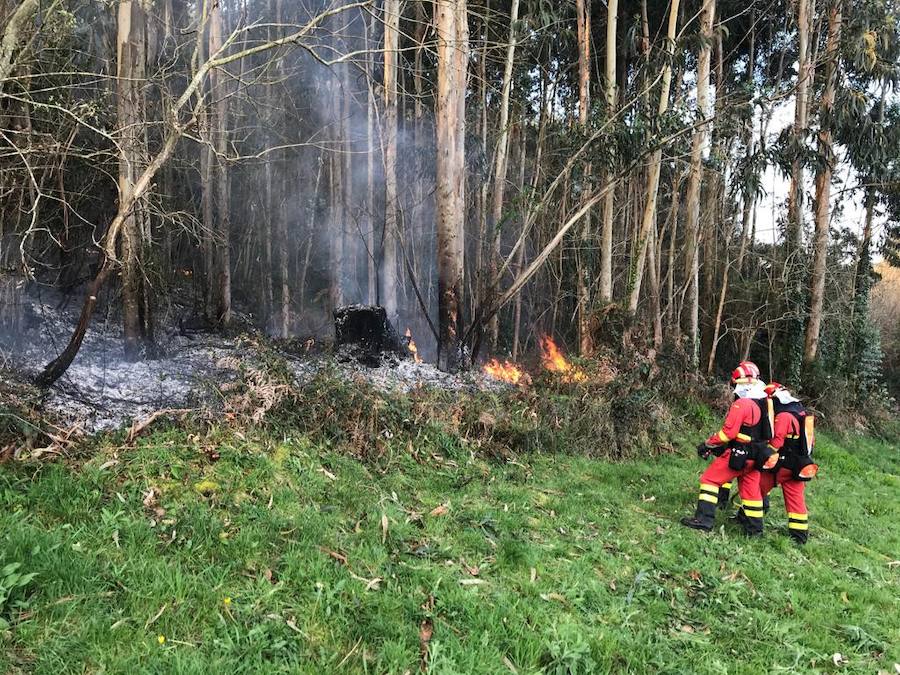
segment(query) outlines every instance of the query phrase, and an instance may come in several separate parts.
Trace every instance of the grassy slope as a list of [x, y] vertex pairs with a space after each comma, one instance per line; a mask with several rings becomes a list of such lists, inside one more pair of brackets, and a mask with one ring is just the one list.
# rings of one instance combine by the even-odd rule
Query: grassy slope
[[[676, 519], [692, 510], [700, 464], [683, 437], [678, 455], [618, 464], [567, 456], [527, 456], [505, 466], [470, 456], [439, 435], [418, 453], [423, 465], [404, 454], [382, 459], [383, 472], [297, 438], [281, 442], [224, 435], [216, 441], [221, 458], [214, 463], [181, 431], [160, 431], [118, 454], [119, 464], [103, 468], [115, 450], [107, 445], [77, 473], [60, 464], [43, 466], [35, 475], [0, 467], [0, 561], [20, 561], [37, 576], [22, 614], [6, 611], [14, 627], [0, 636], [0, 672], [348, 672], [401, 673], [419, 668], [421, 622], [433, 621], [430, 664], [433, 673], [569, 672], [746, 673], [892, 670], [900, 658], [899, 570], [887, 563], [900, 557], [897, 448], [864, 439], [842, 444], [826, 436], [818, 443], [823, 473], [810, 489], [813, 539], [803, 550], [788, 543], [780, 494], [775, 498], [766, 538], [749, 542], [729, 523], [709, 537], [680, 527]], [[160, 491], [161, 516], [142, 503], [150, 486]], [[219, 484], [212, 495], [199, 495], [195, 484], [205, 479]], [[459, 583], [472, 578], [463, 563], [479, 569], [480, 586]], [[441, 503], [450, 503], [447, 515], [428, 515]], [[346, 555], [348, 567], [329, 556], [327, 549]], [[831, 661], [836, 651], [849, 661], [838, 669]], [[368, 591], [366, 579], [383, 579]]]

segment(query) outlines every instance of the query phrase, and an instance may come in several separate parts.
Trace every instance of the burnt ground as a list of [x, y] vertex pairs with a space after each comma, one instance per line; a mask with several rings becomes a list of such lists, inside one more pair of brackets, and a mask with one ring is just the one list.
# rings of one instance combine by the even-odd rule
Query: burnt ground
[[[252, 367], [264, 361], [260, 348], [263, 338], [251, 332], [225, 334], [199, 330], [186, 331], [175, 321], [156, 332], [157, 355], [138, 362], [125, 360], [121, 326], [116, 316], [99, 314], [91, 325], [80, 352], [66, 374], [43, 397], [44, 410], [65, 425], [79, 425], [86, 433], [113, 430], [162, 409], [215, 408], [218, 399], [217, 386], [235, 379], [234, 359]], [[334, 354], [329, 341], [311, 342], [312, 350], [296, 349], [297, 339], [281, 348], [277, 342], [263, 341], [270, 357], [273, 349], [285, 362], [300, 386], [326, 367], [349, 380], [362, 380], [381, 390], [407, 391], [420, 387], [438, 387], [450, 390], [482, 389], [502, 386], [478, 372], [456, 375], [445, 374], [430, 364], [392, 358], [382, 359], [380, 367], [368, 367], [340, 352]], [[44, 291], [25, 297], [23, 329], [16, 335], [0, 334], [0, 369], [17, 379], [29, 380], [65, 346], [77, 318], [77, 302], [66, 305], [62, 296]]]

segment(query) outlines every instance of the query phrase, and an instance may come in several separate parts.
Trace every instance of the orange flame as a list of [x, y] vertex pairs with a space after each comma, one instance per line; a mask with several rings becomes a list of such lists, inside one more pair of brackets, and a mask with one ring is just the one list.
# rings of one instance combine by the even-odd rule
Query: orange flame
[[559, 374], [562, 378], [564, 382], [581, 382], [586, 380], [586, 376], [583, 371], [572, 364], [565, 358], [552, 338], [546, 336], [541, 339], [542, 360], [544, 367], [548, 370]]
[[501, 362], [496, 359], [492, 359], [487, 363], [483, 367], [484, 372], [491, 377], [496, 380], [514, 384], [524, 383], [526, 375], [518, 366], [508, 361]]
[[408, 339], [408, 350], [412, 355], [415, 363], [422, 363], [422, 358], [419, 356], [417, 347], [411, 333], [411, 329], [407, 327], [405, 335]]

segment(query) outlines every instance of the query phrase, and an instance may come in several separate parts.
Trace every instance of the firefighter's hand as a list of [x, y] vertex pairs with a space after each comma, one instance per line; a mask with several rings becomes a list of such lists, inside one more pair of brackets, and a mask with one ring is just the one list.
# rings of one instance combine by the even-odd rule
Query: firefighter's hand
[[697, 447], [697, 453], [700, 458], [705, 460], [709, 458], [712, 453], [712, 449], [707, 446], [705, 442], [701, 442]]

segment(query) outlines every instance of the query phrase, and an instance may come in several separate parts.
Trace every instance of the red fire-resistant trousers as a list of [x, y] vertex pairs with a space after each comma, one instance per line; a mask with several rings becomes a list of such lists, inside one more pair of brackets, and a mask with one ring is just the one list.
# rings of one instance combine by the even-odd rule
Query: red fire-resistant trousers
[[700, 478], [701, 484], [714, 484], [717, 488], [739, 477], [739, 492], [743, 503], [747, 500], [762, 502], [761, 484], [761, 473], [755, 469], [753, 460], [748, 460], [742, 470], [734, 470], [728, 466], [731, 450], [726, 450], [723, 454], [713, 460]]
[[807, 506], [805, 500], [805, 481], [798, 481], [793, 478], [793, 472], [782, 467], [777, 473], [769, 472], [761, 472], [759, 482], [762, 495], [766, 497], [777, 484], [782, 488], [788, 519], [789, 534], [796, 540], [803, 544], [807, 539], [809, 526]]
[[711, 529], [714, 522], [719, 490], [723, 484], [739, 478], [739, 489], [744, 517], [742, 523], [748, 534], [757, 534], [762, 532], [763, 524], [763, 506], [760, 482], [760, 472], [755, 469], [753, 460], [748, 460], [742, 470], [733, 470], [728, 464], [731, 453], [730, 449], [712, 461], [700, 480], [700, 492], [695, 517], [695, 521], [705, 529]]

